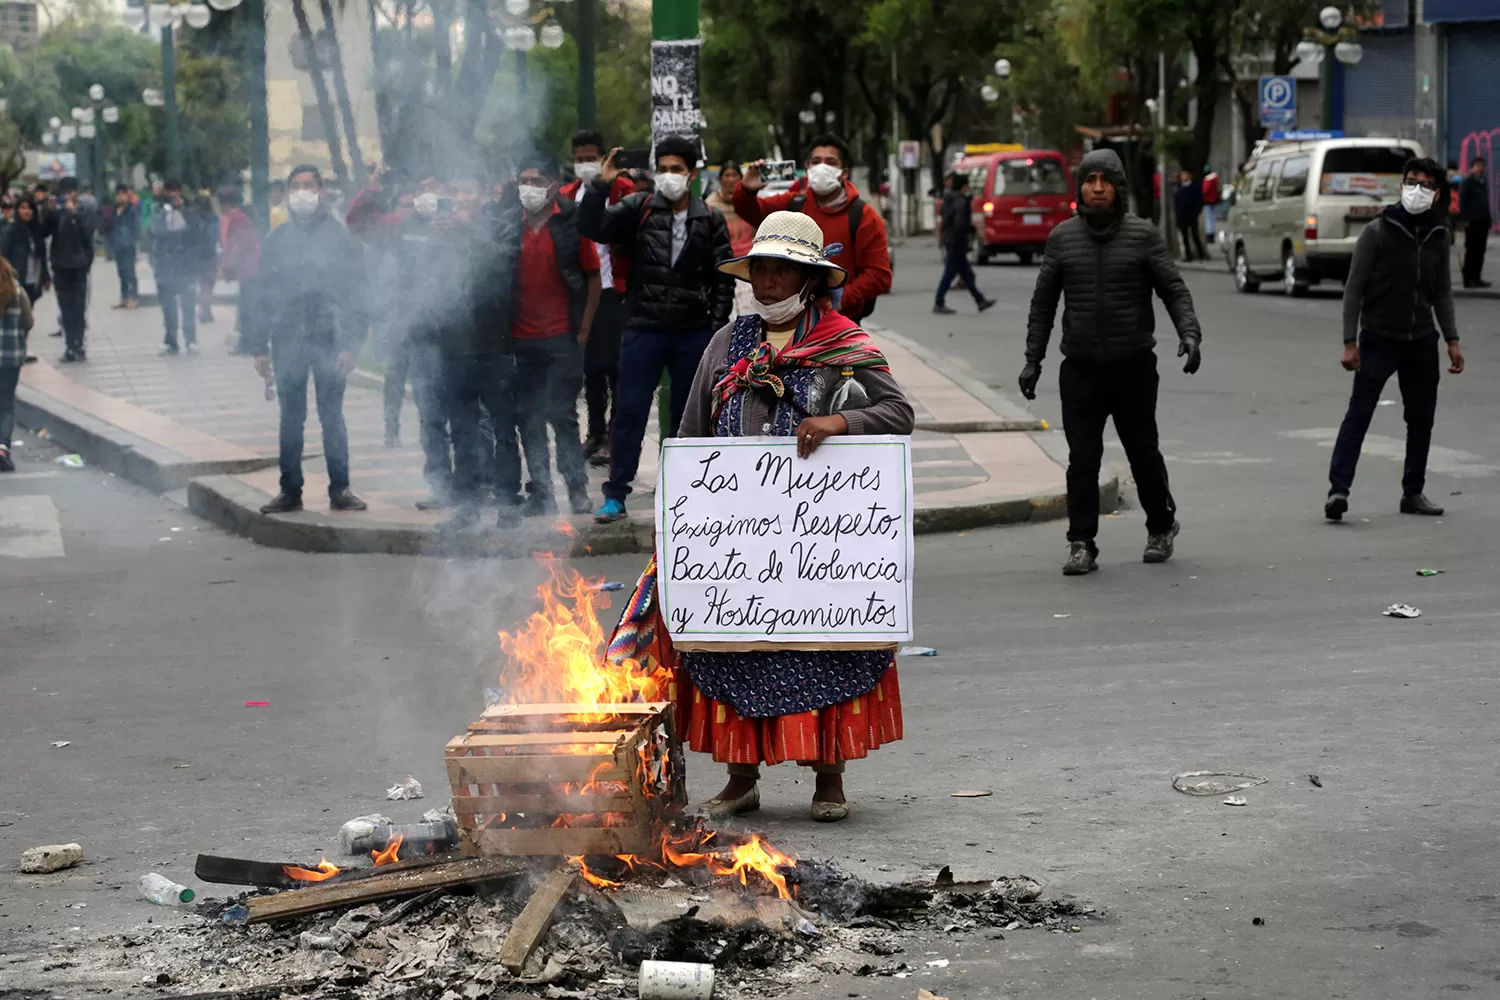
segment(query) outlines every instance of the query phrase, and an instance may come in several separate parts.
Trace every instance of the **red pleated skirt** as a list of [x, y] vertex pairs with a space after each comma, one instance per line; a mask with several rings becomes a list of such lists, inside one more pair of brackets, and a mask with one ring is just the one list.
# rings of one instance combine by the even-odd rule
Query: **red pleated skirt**
[[738, 764], [777, 764], [789, 761], [810, 764], [830, 764], [863, 758], [872, 750], [903, 737], [903, 725], [897, 669], [894, 662], [870, 692], [836, 705], [787, 716], [748, 719], [739, 717], [731, 705], [702, 696], [682, 669], [676, 672], [676, 721], [679, 737], [691, 750], [711, 754], [716, 762]]

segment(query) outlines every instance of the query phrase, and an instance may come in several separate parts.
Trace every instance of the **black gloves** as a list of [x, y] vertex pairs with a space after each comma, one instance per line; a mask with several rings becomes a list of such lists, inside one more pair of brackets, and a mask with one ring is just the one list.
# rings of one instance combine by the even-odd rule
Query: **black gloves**
[[1028, 361], [1020, 374], [1019, 381], [1020, 390], [1026, 399], [1033, 401], [1036, 397], [1036, 387], [1041, 374], [1041, 363]]
[[1182, 338], [1179, 346], [1178, 357], [1187, 357], [1183, 370], [1185, 374], [1194, 374], [1199, 370], [1201, 363], [1200, 341], [1198, 337], [1189, 335]]

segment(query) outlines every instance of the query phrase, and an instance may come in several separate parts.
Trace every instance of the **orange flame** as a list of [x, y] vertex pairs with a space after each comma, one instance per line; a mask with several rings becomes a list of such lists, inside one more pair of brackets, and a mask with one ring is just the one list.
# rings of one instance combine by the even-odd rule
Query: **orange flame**
[[324, 857], [320, 862], [317, 869], [308, 869], [295, 866], [283, 866], [283, 871], [286, 876], [299, 881], [312, 882], [320, 882], [340, 874], [341, 869], [330, 862]]
[[748, 885], [748, 877], [751, 872], [758, 874], [777, 889], [778, 896], [789, 901], [793, 898], [786, 879], [778, 869], [795, 867], [796, 860], [772, 847], [757, 834], [747, 842], [730, 848], [723, 852], [705, 852], [701, 849], [714, 837], [713, 833], [700, 837], [697, 831], [691, 831], [674, 839], [670, 837], [662, 839], [662, 853], [664, 860], [674, 867], [707, 867], [714, 875], [738, 877], [743, 885]]
[[644, 664], [628, 657], [613, 663], [605, 658], [607, 640], [595, 610], [608, 607], [608, 599], [594, 589], [598, 582], [588, 580], [553, 557], [540, 556], [550, 575], [537, 590], [542, 606], [516, 632], [499, 632], [501, 647], [508, 661], [501, 672], [501, 684], [513, 704], [577, 704], [597, 709], [602, 705], [664, 700], [670, 672], [659, 663]]
[[404, 839], [403, 835], [397, 833], [383, 851], [371, 851], [372, 860], [376, 866], [396, 863], [398, 860], [399, 850]]
[[579, 868], [581, 874], [588, 883], [598, 888], [612, 888], [619, 887], [622, 883], [611, 881], [595, 874], [589, 869], [583, 856], [571, 856], [566, 859], [568, 863], [575, 865]]

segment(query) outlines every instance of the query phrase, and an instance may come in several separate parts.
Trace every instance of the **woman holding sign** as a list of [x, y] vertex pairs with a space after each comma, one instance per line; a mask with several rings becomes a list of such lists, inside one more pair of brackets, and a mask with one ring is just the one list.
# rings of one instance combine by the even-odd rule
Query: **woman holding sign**
[[[836, 435], [911, 434], [915, 416], [878, 348], [856, 323], [833, 309], [828, 294], [843, 283], [847, 274], [826, 257], [819, 225], [801, 213], [775, 212], [764, 220], [747, 255], [722, 263], [719, 269], [751, 285], [753, 309], [716, 333], [702, 357], [679, 432], [684, 437], [796, 436], [804, 460], [826, 439]], [[843, 787], [844, 763], [903, 735], [894, 649], [816, 649], [731, 652], [672, 652], [664, 624], [654, 612], [655, 561], [638, 588], [610, 647], [610, 656], [648, 654], [676, 664], [677, 730], [689, 747], [728, 765], [729, 781], [707, 805], [711, 815], [723, 817], [759, 808], [759, 765], [793, 761], [812, 767], [817, 777], [811, 817], [822, 822], [838, 822], [850, 814]]]

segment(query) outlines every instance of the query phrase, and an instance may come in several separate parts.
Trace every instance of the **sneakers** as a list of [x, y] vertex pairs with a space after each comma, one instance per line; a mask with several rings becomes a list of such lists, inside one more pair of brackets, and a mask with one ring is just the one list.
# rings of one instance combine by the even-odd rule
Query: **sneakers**
[[1164, 563], [1172, 556], [1174, 549], [1174, 540], [1180, 530], [1180, 525], [1175, 522], [1168, 531], [1160, 534], [1148, 534], [1148, 542], [1143, 553], [1143, 562], [1151, 564]]
[[600, 450], [588, 458], [588, 464], [593, 467], [608, 468], [611, 460], [610, 449], [607, 442]]
[[1403, 497], [1400, 503], [1400, 512], [1404, 514], [1410, 514], [1428, 516], [1440, 516], [1444, 514], [1444, 508], [1433, 503], [1421, 493]]
[[60, 363], [76, 363], [84, 360], [84, 355], [80, 352], [68, 350], [60, 357]]
[[168, 344], [158, 351], [158, 356], [163, 357], [167, 357], [176, 356], [180, 353], [180, 349], [175, 345]]
[[0, 472], [11, 472], [15, 470], [15, 466], [8, 447], [6, 446], [0, 446]]
[[260, 508], [260, 512], [264, 514], [276, 514], [300, 511], [304, 508], [300, 495], [290, 495], [283, 493], [278, 493], [272, 500]]
[[367, 509], [367, 504], [347, 487], [335, 493], [330, 495], [330, 508], [335, 511], [363, 511]]
[[592, 509], [591, 500], [586, 489], [569, 489], [569, 500], [570, 512], [575, 515], [588, 515]]
[[933, 309], [933, 313], [940, 315], [956, 315], [956, 310], [944, 304], [936, 304]]
[[977, 311], [982, 314], [997, 304], [997, 300], [986, 298], [977, 303]]
[[624, 518], [627, 512], [623, 501], [613, 498], [606, 498], [602, 505], [595, 511], [595, 519], [597, 523], [604, 524], [611, 523]]
[[452, 506], [452, 502], [448, 497], [436, 494], [434, 494], [415, 502], [415, 508], [420, 511], [431, 511], [444, 510]]
[[1348, 494], [1344, 492], [1334, 492], [1329, 494], [1324, 507], [1325, 518], [1330, 521], [1337, 522], [1341, 521], [1343, 515], [1349, 510]]
[[1090, 542], [1079, 540], [1070, 543], [1070, 555], [1063, 568], [1063, 574], [1069, 576], [1078, 576], [1085, 575], [1098, 570], [1097, 560], [1098, 550]]

